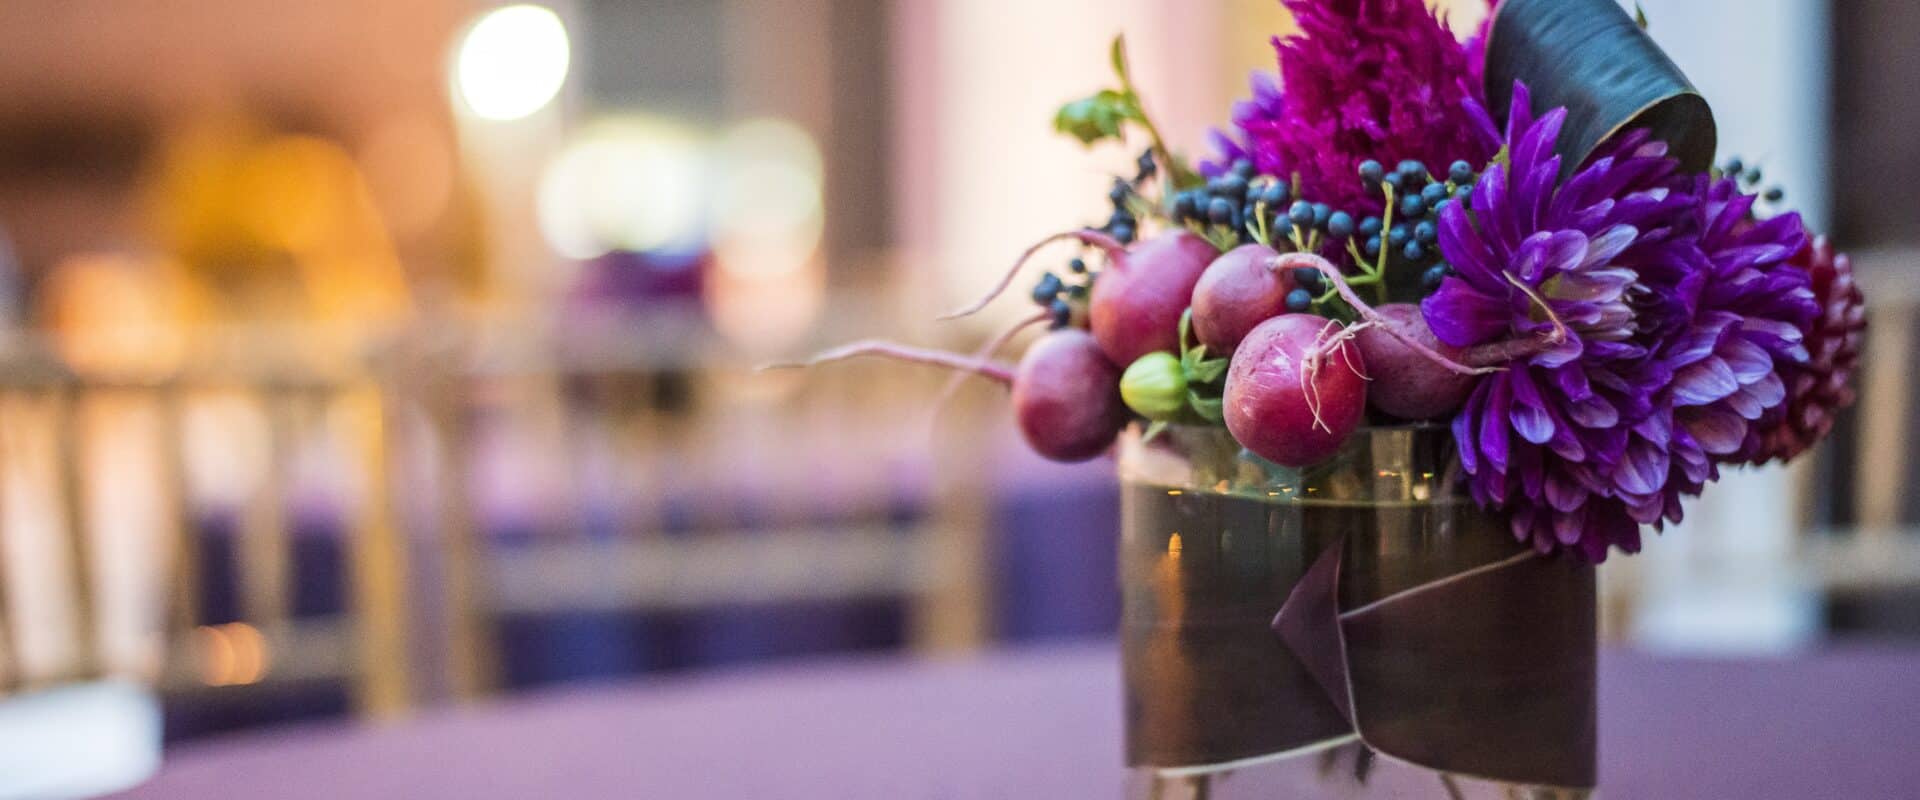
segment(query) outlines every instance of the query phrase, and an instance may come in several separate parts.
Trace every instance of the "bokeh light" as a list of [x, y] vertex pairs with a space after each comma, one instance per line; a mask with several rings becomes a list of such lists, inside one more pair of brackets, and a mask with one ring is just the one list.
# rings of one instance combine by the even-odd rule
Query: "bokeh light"
[[556, 252], [573, 259], [589, 259], [617, 249], [639, 252], [698, 249], [703, 243], [704, 208], [707, 191], [708, 149], [697, 133], [686, 126], [646, 117], [618, 117], [599, 120], [585, 127], [549, 165], [541, 177], [537, 200], [538, 223], [545, 240]]
[[744, 122], [726, 133], [719, 145], [720, 178], [716, 187], [713, 235], [720, 268], [741, 277], [764, 277], [795, 272], [806, 265], [820, 244], [824, 221], [821, 156], [811, 136], [792, 123], [774, 118]]
[[483, 119], [506, 122], [534, 114], [553, 100], [565, 81], [570, 61], [570, 45], [565, 27], [559, 17], [549, 9], [534, 5], [511, 5], [488, 12], [470, 28], [459, 46], [455, 74], [459, 94], [468, 109]]

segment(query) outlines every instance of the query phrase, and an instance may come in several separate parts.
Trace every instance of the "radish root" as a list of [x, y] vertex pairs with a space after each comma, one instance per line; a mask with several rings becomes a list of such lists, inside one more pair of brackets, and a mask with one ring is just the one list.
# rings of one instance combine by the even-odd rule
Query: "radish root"
[[1337, 268], [1323, 258], [1310, 254], [1295, 254], [1318, 263], [1311, 264], [1334, 284], [1338, 293], [1360, 316], [1363, 321], [1373, 323], [1418, 354], [1432, 362], [1454, 373], [1464, 375], [1482, 375], [1500, 371], [1505, 367], [1489, 365], [1475, 366], [1458, 362], [1430, 348], [1388, 321], [1361, 299]]
[[970, 305], [937, 318], [942, 321], [967, 317], [979, 312], [1007, 290], [1017, 276], [1031, 259], [1042, 249], [1056, 242], [1070, 238], [1101, 249], [1111, 261], [1117, 261], [1125, 251], [1125, 246], [1116, 239], [1100, 231], [1092, 229], [1083, 229], [1056, 234], [1045, 238], [1029, 247], [1006, 272], [986, 295]]
[[[988, 342], [973, 354], [972, 359], [985, 363], [991, 359], [1025, 329], [1048, 320], [1052, 314], [1044, 311], [1018, 322]], [[964, 372], [953, 376], [935, 399], [933, 407], [936, 411], [945, 407], [967, 376]]]
[[[1334, 350], [1339, 348], [1347, 336], [1340, 321], [1329, 319], [1316, 335], [1315, 344], [1304, 353], [1301, 368], [1299, 372], [1302, 396], [1313, 419], [1311, 427], [1320, 429], [1330, 434], [1333, 430], [1325, 423], [1322, 413], [1323, 403], [1319, 390], [1317, 379], [1327, 357]], [[1349, 369], [1354, 369], [1350, 357], [1347, 361]]]
[[882, 340], [863, 340], [821, 352], [804, 362], [764, 365], [761, 370], [804, 368], [861, 357], [872, 356], [962, 371], [1011, 387], [1014, 376], [1013, 370], [1005, 364], [986, 358], [974, 358], [946, 351], [913, 347]]

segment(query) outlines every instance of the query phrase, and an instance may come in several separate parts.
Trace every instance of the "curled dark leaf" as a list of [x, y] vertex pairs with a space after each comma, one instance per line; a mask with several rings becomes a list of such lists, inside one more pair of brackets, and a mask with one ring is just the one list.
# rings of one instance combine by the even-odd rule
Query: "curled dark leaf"
[[1600, 145], [1623, 130], [1644, 128], [1669, 144], [1671, 153], [1688, 171], [1704, 171], [1711, 166], [1716, 145], [1716, 130], [1710, 106], [1672, 61], [1624, 9], [1613, 0], [1505, 0], [1498, 6], [1488, 37], [1485, 82], [1492, 113], [1506, 117], [1516, 79], [1529, 86], [1537, 112], [1564, 106], [1569, 112], [1557, 148], [1567, 173], [1577, 168]]

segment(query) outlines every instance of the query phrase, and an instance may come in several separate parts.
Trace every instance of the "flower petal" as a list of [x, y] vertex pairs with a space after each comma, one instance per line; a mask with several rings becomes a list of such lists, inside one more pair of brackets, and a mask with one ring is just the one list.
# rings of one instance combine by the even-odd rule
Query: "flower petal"
[[1676, 403], [1684, 405], [1704, 405], [1721, 399], [1740, 389], [1733, 371], [1721, 359], [1714, 357], [1690, 364], [1676, 371], [1673, 390]]
[[1725, 455], [1737, 451], [1745, 439], [1747, 428], [1746, 422], [1736, 415], [1712, 409], [1702, 409], [1690, 414], [1685, 426], [1688, 432], [1706, 452], [1716, 455]]
[[1509, 417], [1514, 430], [1523, 439], [1533, 444], [1544, 444], [1553, 438], [1556, 426], [1536, 385], [1525, 371], [1516, 370], [1508, 376], [1513, 395], [1513, 402]]
[[1436, 337], [1443, 343], [1456, 347], [1466, 347], [1495, 340], [1508, 330], [1512, 315], [1504, 298], [1496, 298], [1483, 294], [1456, 276], [1448, 276], [1439, 289], [1420, 303], [1422, 314]]

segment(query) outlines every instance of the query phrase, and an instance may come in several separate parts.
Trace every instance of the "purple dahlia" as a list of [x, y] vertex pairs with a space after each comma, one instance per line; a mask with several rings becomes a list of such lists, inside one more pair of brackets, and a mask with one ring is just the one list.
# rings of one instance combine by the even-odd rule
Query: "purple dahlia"
[[1422, 0], [1285, 0], [1302, 33], [1276, 42], [1285, 86], [1274, 87], [1264, 73], [1256, 74], [1253, 101], [1236, 106], [1235, 121], [1239, 136], [1216, 135], [1215, 144], [1224, 162], [1210, 165], [1216, 170], [1238, 158], [1249, 158], [1263, 173], [1298, 177], [1297, 194], [1361, 215], [1379, 213], [1383, 201], [1354, 177], [1359, 163], [1371, 159], [1391, 164], [1412, 158], [1438, 170], [1458, 159], [1477, 165], [1487, 163], [1499, 146], [1498, 135], [1486, 113], [1478, 82], [1466, 78], [1470, 71], [1467, 51], [1443, 22], [1435, 18]]
[[[1711, 179], [1702, 175], [1695, 185], [1692, 237], [1700, 256], [1692, 272], [1650, 279], [1656, 291], [1685, 303], [1690, 313], [1687, 326], [1661, 344], [1658, 356], [1674, 374], [1673, 384], [1661, 393], [1659, 402], [1672, 410], [1670, 451], [1673, 471], [1656, 514], [1677, 521], [1681, 495], [1698, 495], [1706, 483], [1718, 478], [1718, 464], [1751, 462], [1762, 448], [1761, 420], [1777, 415], [1788, 394], [1782, 372], [1809, 360], [1803, 340], [1818, 311], [1807, 273], [1794, 267], [1789, 260], [1806, 245], [1805, 229], [1798, 214], [1789, 213], [1756, 222], [1751, 211], [1757, 197], [1741, 192], [1734, 178]], [[1640, 516], [1657, 516], [1650, 504]]]
[[1693, 290], [1699, 282], [1699, 251], [1683, 233], [1693, 203], [1662, 145], [1637, 140], [1597, 158], [1561, 185], [1559, 158], [1552, 153], [1566, 114], [1558, 109], [1535, 120], [1525, 86], [1517, 86], [1507, 131], [1508, 161], [1488, 168], [1472, 190], [1471, 209], [1453, 204], [1440, 215], [1439, 246], [1455, 271], [1421, 307], [1437, 338], [1457, 348], [1508, 348], [1515, 356], [1506, 369], [1483, 378], [1452, 424], [1473, 497], [1484, 506], [1506, 508], [1514, 535], [1545, 553], [1564, 547], [1591, 561], [1603, 561], [1611, 545], [1637, 552], [1640, 524], [1657, 522], [1645, 512], [1659, 507], [1672, 474], [1667, 452], [1673, 425], [1660, 403], [1661, 392], [1678, 377], [1657, 355], [1660, 338], [1685, 329], [1690, 319], [1686, 302], [1645, 282], [1644, 274], [1676, 275]]

